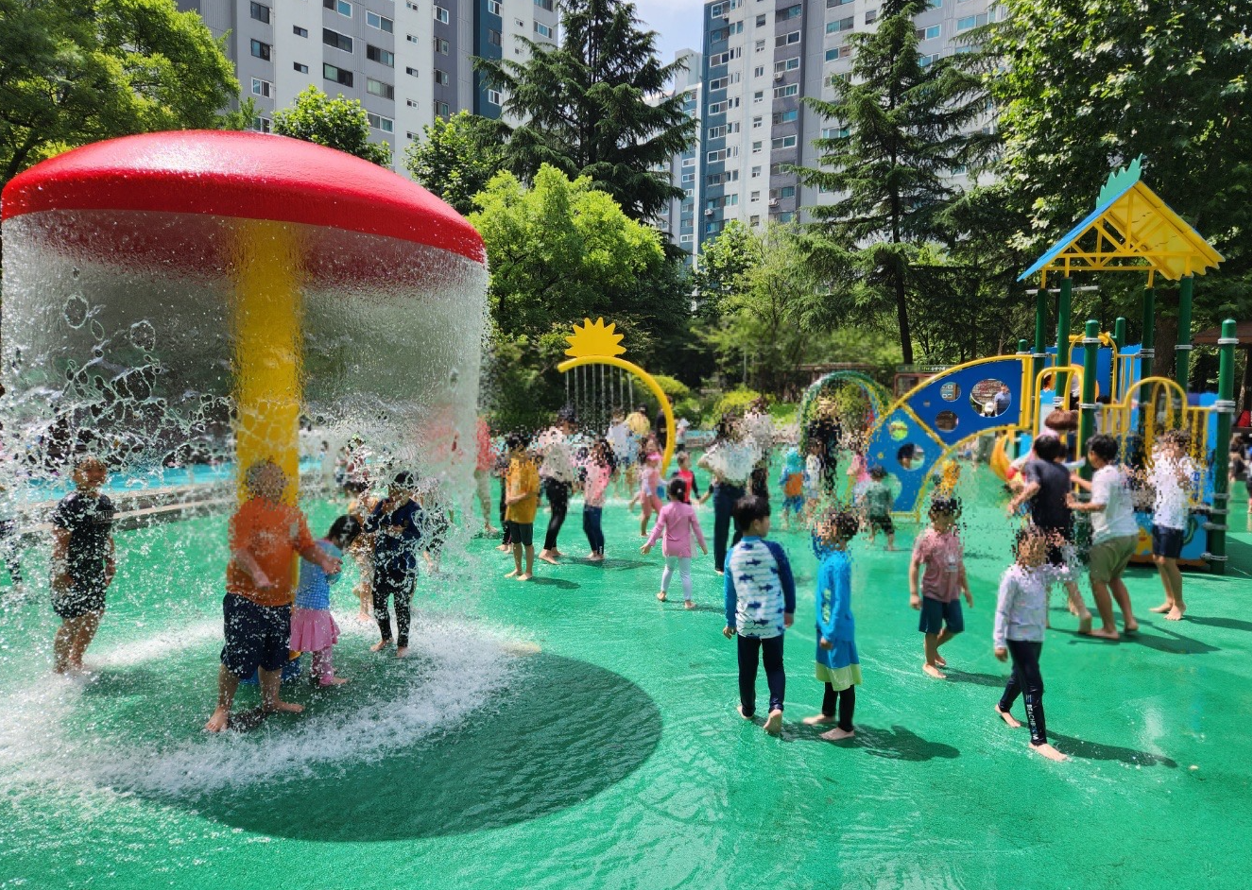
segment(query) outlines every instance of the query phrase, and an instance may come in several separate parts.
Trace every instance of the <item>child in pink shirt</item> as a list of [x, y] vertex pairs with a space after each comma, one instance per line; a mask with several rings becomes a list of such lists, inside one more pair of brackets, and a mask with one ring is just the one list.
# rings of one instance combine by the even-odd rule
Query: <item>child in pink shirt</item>
[[703, 553], [707, 556], [708, 550], [694, 507], [685, 501], [687, 486], [685, 480], [679, 478], [671, 481], [668, 488], [669, 503], [660, 510], [657, 521], [641, 552], [647, 554], [664, 532], [662, 548], [665, 560], [658, 600], [666, 601], [668, 588], [675, 569], [679, 572], [683, 587], [685, 608], [690, 609], [696, 608], [692, 598], [691, 563], [692, 558], [691, 535], [693, 531]]
[[654, 438], [648, 437], [646, 445], [645, 457], [640, 478], [640, 488], [635, 498], [642, 504], [641, 535], [646, 537], [648, 520], [654, 512], [659, 513], [662, 507], [657, 491], [662, 489], [661, 464], [662, 458]]
[[600, 439], [593, 445], [585, 465], [583, 525], [591, 549], [588, 557], [588, 561], [599, 562], [604, 561], [604, 551], [605, 539], [601, 526], [602, 514], [606, 493], [612, 474], [609, 455], [610, 445], [606, 440]]

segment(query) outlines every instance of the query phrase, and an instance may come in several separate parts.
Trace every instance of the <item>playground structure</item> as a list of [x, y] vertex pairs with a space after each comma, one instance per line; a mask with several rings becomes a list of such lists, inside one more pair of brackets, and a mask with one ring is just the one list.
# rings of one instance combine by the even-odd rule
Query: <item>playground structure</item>
[[[896, 513], [919, 516], [930, 481], [971, 438], [992, 434], [998, 438], [991, 465], [1002, 473], [1010, 458], [1023, 454], [1051, 409], [1076, 404], [1080, 419], [1074, 446], [1079, 457], [1097, 428], [1119, 439], [1124, 460], [1149, 467], [1158, 435], [1169, 428], [1191, 433], [1192, 457], [1202, 469], [1194, 484], [1193, 516], [1185, 535], [1184, 562], [1206, 562], [1214, 573], [1224, 573], [1230, 431], [1233, 412], [1235, 322], [1223, 323], [1218, 393], [1187, 394], [1194, 277], [1217, 267], [1223, 257], [1140, 180], [1140, 160], [1109, 176], [1092, 212], [1018, 277], [1021, 282], [1039, 274], [1033, 345], [1020, 339], [1017, 353], [966, 362], [931, 376], [891, 403], [877, 418], [868, 435], [869, 461], [883, 466], [897, 479]], [[1148, 274], [1143, 304], [1141, 345], [1128, 343], [1126, 318], [1118, 318], [1113, 331], [1101, 333], [1099, 321], [1087, 320], [1082, 334], [1071, 333], [1073, 273], [1116, 271]], [[1151, 376], [1155, 354], [1155, 284], [1157, 275], [1179, 283], [1179, 318], [1174, 379]], [[1055, 344], [1047, 343], [1050, 274], [1058, 278]], [[987, 410], [985, 397], [1002, 383], [1009, 387], [1010, 405], [999, 414]], [[1140, 513], [1141, 552], [1147, 543], [1145, 516]]]
[[891, 402], [891, 394], [887, 389], [863, 372], [850, 370], [838, 370], [828, 373], [815, 380], [806, 390], [799, 407], [801, 454], [807, 450], [810, 423], [814, 420], [823, 400], [837, 387], [850, 384], [860, 389], [867, 403], [871, 423], [879, 417]]

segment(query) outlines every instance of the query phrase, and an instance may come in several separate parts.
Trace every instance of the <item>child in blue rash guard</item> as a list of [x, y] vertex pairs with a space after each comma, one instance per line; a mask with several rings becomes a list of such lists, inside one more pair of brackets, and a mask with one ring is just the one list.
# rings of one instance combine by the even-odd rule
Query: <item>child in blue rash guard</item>
[[848, 541], [858, 532], [859, 522], [857, 516], [851, 512], [831, 511], [815, 530], [828, 545], [818, 573], [816, 596], [816, 677], [825, 684], [821, 714], [804, 718], [803, 722], [808, 725], [838, 723], [821, 737], [838, 742], [854, 736], [852, 718], [855, 705], [855, 686], [861, 684], [861, 674], [855, 640], [855, 626], [851, 608], [851, 560], [846, 548]]
[[766, 732], [776, 735], [781, 732], [785, 690], [785, 674], [783, 662], [783, 637], [785, 629], [793, 625], [795, 605], [795, 586], [789, 563], [781, 545], [763, 540], [770, 530], [770, 509], [767, 499], [750, 494], [736, 501], [733, 516], [744, 537], [727, 556], [725, 576], [725, 602], [726, 624], [722, 634], [728, 639], [738, 636], [738, 655], [740, 699], [739, 712], [746, 720], [755, 715], [755, 685], [759, 657], [764, 664], [769, 691], [769, 714], [764, 726]]
[[[339, 630], [330, 611], [330, 586], [338, 580], [339, 574], [328, 575], [322, 567], [310, 562], [301, 560], [299, 572], [299, 581], [290, 622], [291, 632], [289, 647], [294, 652], [307, 651], [311, 653], [312, 664], [310, 678], [314, 686], [325, 687], [346, 684], [348, 679], [335, 676], [332, 651], [339, 635]], [[326, 537], [315, 543], [333, 559], [341, 559], [343, 551], [351, 545], [360, 531], [360, 524], [350, 515], [342, 515], [334, 521]]]

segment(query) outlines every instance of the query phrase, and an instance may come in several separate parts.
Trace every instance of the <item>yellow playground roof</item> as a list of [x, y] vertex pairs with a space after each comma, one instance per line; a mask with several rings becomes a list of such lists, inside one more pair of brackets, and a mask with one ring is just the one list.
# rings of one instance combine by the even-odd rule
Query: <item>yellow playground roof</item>
[[1128, 166], [1111, 174], [1098, 199], [1096, 208], [1018, 278], [1019, 282], [1041, 272], [1041, 287], [1046, 286], [1048, 272], [1058, 272], [1064, 277], [1078, 271], [1148, 271], [1150, 286], [1156, 273], [1174, 281], [1189, 275], [1203, 275], [1210, 268], [1214, 268], [1224, 259], [1199, 233], [1183, 220], [1140, 179], [1141, 159], [1137, 159]]

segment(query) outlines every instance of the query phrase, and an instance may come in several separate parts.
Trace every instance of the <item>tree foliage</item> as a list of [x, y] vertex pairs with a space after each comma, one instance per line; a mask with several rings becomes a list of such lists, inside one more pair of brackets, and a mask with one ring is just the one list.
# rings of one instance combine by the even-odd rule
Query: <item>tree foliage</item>
[[909, 302], [920, 286], [914, 264], [921, 244], [946, 237], [940, 213], [954, 196], [948, 177], [977, 158], [982, 141], [967, 132], [986, 109], [980, 78], [950, 57], [923, 66], [913, 17], [927, 9], [927, 0], [885, 0], [877, 30], [850, 36], [854, 51], [851, 78], [831, 78], [832, 100], [805, 99], [823, 118], [847, 128], [848, 135], [817, 139], [820, 168], [797, 170], [802, 181], [841, 195], [835, 203], [814, 209], [809, 250], [816, 267], [832, 282], [832, 293], [825, 305], [830, 322], [840, 318], [879, 322], [892, 310], [905, 362], [912, 362], [913, 348]]
[[223, 114], [220, 110], [239, 97], [239, 85], [221, 41], [216, 41], [198, 14], [178, 11], [173, 0], [0, 0], [0, 175], [0, 187], [28, 166], [62, 151], [99, 140], [141, 132], [189, 128], [243, 128], [250, 120], [250, 111]]
[[506, 150], [506, 166], [523, 181], [530, 181], [545, 163], [573, 178], [588, 176], [596, 187], [610, 193], [630, 218], [644, 221], [657, 213], [667, 200], [683, 195], [658, 168], [667, 168], [672, 156], [690, 146], [697, 123], [682, 110], [681, 98], [663, 95], [674, 75], [684, 67], [680, 62], [663, 65], [656, 56], [656, 32], [641, 30], [634, 5], [622, 0], [569, 0], [562, 4], [561, 44], [555, 47], [527, 40], [531, 56], [524, 61], [477, 59], [475, 63], [489, 81], [507, 93], [506, 112], [521, 123], [511, 131]]
[[276, 111], [273, 117], [273, 131], [277, 134], [299, 139], [343, 151], [384, 167], [391, 166], [392, 151], [389, 143], [374, 143], [369, 141], [370, 129], [367, 113], [358, 99], [346, 99], [341, 93], [333, 99], [313, 84], [297, 95], [290, 108]]
[[405, 167], [416, 181], [448, 203], [464, 216], [474, 211], [474, 196], [484, 189], [493, 176], [502, 168], [504, 160], [503, 126], [497, 121], [462, 111], [445, 119], [438, 119], [423, 128], [423, 140], [409, 144], [404, 160]]
[[717, 317], [725, 301], [747, 290], [749, 273], [762, 261], [762, 241], [740, 220], [729, 220], [717, 237], [702, 248], [697, 267], [692, 276], [697, 304], [702, 315], [709, 318]]

